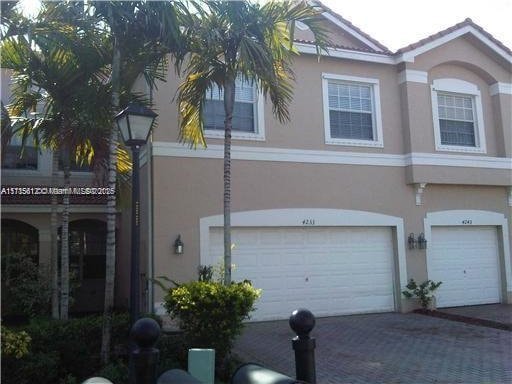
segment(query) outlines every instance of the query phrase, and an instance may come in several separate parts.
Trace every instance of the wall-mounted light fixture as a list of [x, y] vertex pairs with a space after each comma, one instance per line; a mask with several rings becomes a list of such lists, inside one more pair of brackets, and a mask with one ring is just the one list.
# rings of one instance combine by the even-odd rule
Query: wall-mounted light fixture
[[174, 250], [175, 254], [181, 254], [183, 253], [183, 249], [184, 245], [181, 239], [181, 234], [180, 236], [179, 234], [174, 243]]
[[417, 248], [418, 243], [415, 237], [414, 233], [410, 233], [408, 237], [408, 247], [409, 249], [413, 249]]
[[427, 247], [427, 240], [425, 238], [424, 233], [419, 233], [417, 241], [419, 250], [420, 249], [426, 249]]

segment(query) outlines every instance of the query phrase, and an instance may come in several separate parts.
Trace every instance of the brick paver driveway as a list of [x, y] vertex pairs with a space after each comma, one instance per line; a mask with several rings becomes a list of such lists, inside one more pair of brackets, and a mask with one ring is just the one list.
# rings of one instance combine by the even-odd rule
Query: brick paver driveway
[[[317, 340], [316, 358], [318, 384], [367, 383], [465, 383], [512, 383], [512, 332], [477, 326], [416, 314], [387, 313], [383, 314], [359, 315], [318, 319], [312, 334]], [[286, 321], [250, 323], [237, 341], [234, 352], [246, 361], [257, 362], [293, 377], [295, 372], [291, 339], [293, 335]]]

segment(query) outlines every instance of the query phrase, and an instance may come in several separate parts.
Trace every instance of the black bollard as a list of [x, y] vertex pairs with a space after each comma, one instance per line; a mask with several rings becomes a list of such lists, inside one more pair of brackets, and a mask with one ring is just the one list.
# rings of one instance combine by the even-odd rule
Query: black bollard
[[130, 356], [132, 369], [131, 374], [130, 383], [139, 384], [155, 384], [156, 380], [157, 367], [159, 358], [159, 350], [154, 347], [160, 335], [160, 327], [154, 319], [148, 318], [143, 318], [136, 321], [132, 327], [130, 333], [130, 337], [137, 347], [132, 351]]
[[292, 312], [289, 321], [290, 326], [297, 336], [292, 339], [292, 345], [295, 352], [296, 376], [296, 380], [301, 380], [310, 384], [316, 384], [316, 372], [314, 352], [316, 342], [314, 338], [310, 338], [309, 334], [315, 325], [315, 317], [308, 309], [299, 309]]

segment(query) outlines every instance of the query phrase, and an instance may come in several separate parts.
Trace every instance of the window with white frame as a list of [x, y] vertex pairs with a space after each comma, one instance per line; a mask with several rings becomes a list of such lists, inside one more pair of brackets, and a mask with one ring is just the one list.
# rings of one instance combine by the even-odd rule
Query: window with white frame
[[[262, 124], [262, 104], [255, 85], [249, 82], [237, 79], [235, 85], [235, 102], [232, 123], [232, 138], [264, 140], [264, 132]], [[203, 117], [205, 133], [207, 137], [224, 137], [224, 123], [225, 117], [223, 97], [224, 97], [224, 91], [215, 86], [206, 95], [206, 101], [203, 112]]]
[[381, 118], [379, 96], [379, 79], [374, 79], [328, 74], [323, 74], [324, 118], [326, 143], [331, 144], [378, 147], [383, 147]]
[[436, 150], [463, 152], [474, 152], [485, 153], [485, 139], [482, 112], [481, 96], [477, 86], [471, 83], [457, 79], [435, 79], [432, 85], [432, 101], [434, 124], [434, 131]]

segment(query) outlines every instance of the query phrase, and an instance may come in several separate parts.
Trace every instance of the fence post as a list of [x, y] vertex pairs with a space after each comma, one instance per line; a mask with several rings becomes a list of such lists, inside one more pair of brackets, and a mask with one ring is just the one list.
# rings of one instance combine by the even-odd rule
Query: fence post
[[293, 311], [289, 321], [290, 326], [297, 335], [292, 340], [292, 345], [295, 352], [296, 375], [296, 379], [304, 381], [310, 384], [316, 384], [316, 372], [314, 350], [316, 346], [316, 342], [314, 338], [310, 338], [309, 334], [315, 325], [315, 317], [308, 309], [298, 309]]
[[136, 345], [136, 348], [132, 351], [130, 356], [132, 369], [130, 373], [134, 375], [130, 379], [130, 383], [139, 384], [154, 384], [156, 380], [157, 367], [159, 358], [159, 350], [154, 347], [160, 335], [160, 327], [154, 319], [148, 318], [143, 318], [136, 321], [132, 327], [130, 333], [130, 337]]

